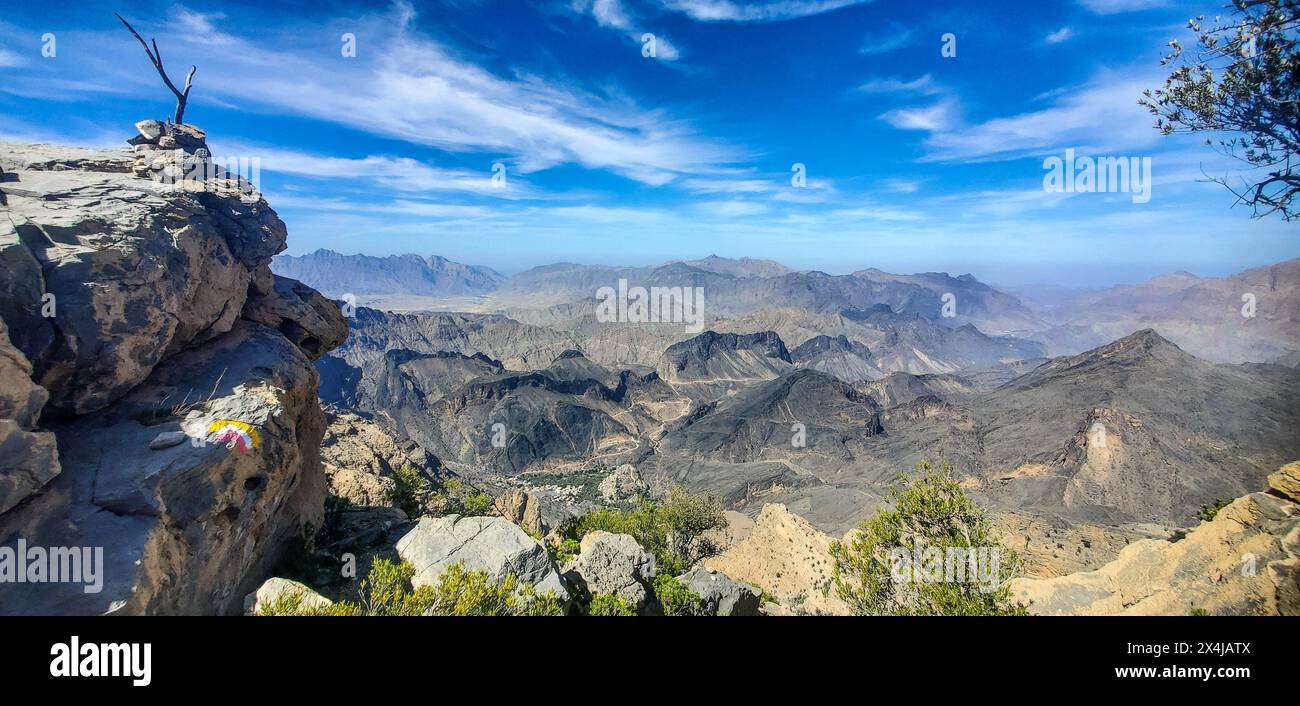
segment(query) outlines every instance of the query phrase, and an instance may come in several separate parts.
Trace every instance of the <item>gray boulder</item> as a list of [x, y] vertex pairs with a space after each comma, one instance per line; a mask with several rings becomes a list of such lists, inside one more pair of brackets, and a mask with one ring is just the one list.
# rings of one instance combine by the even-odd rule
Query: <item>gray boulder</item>
[[729, 616], [760, 616], [761, 591], [753, 586], [732, 579], [722, 573], [701, 567], [677, 577], [686, 587], [701, 597], [703, 603], [701, 611], [704, 615]]
[[656, 564], [654, 556], [641, 547], [632, 536], [624, 534], [613, 534], [603, 531], [593, 531], [582, 538], [579, 555], [567, 569], [566, 577], [589, 598], [598, 594], [616, 594], [633, 604], [639, 610], [643, 609], [653, 589], [653, 581], [656, 574]]
[[439, 576], [450, 566], [459, 563], [468, 571], [483, 571], [498, 582], [512, 575], [523, 583], [533, 585], [540, 594], [552, 590], [563, 601], [569, 600], [569, 593], [544, 546], [516, 525], [501, 517], [467, 517], [450, 515], [438, 518], [424, 517], [395, 544], [399, 556], [413, 565], [415, 572], [412, 582], [414, 586], [436, 585]]
[[324, 608], [332, 605], [332, 601], [316, 592], [302, 583], [284, 578], [274, 577], [264, 582], [255, 592], [250, 593], [245, 597], [244, 606], [244, 615], [258, 615], [263, 614], [264, 610], [282, 597], [293, 595], [301, 596], [300, 606], [304, 608]]

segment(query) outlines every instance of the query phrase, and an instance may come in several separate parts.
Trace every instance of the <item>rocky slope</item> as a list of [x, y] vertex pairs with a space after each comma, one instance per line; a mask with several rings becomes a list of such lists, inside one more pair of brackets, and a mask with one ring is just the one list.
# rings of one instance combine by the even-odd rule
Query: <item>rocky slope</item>
[[129, 151], [95, 151], [45, 145], [0, 144], [0, 193], [5, 213], [0, 222], [0, 290], [5, 293], [0, 314], [14, 347], [0, 344], [0, 378], [15, 383], [0, 409], [2, 444], [19, 437], [27, 453], [0, 455], [0, 545], [103, 548], [102, 592], [86, 592], [81, 583], [0, 584], [0, 610], [7, 613], [232, 613], [241, 611], [243, 595], [263, 581], [290, 539], [321, 520], [326, 488], [318, 453], [325, 425], [316, 394], [318, 379], [312, 362], [345, 339], [348, 327], [337, 306], [309, 288], [271, 274], [270, 258], [285, 247], [286, 227], [249, 183], [226, 174], [184, 177], [208, 153], [201, 129], [143, 121]]
[[1300, 615], [1300, 463], [1290, 463], [1269, 477], [1269, 491], [1246, 494], [1220, 510], [1215, 517], [1172, 541], [1149, 539], [1132, 543], [1122, 550], [1115, 560], [1096, 570], [1049, 579], [1017, 579], [1012, 582], [1013, 597], [1029, 606], [1032, 613], [1050, 615], [1186, 615], [1199, 611], [1215, 615]]

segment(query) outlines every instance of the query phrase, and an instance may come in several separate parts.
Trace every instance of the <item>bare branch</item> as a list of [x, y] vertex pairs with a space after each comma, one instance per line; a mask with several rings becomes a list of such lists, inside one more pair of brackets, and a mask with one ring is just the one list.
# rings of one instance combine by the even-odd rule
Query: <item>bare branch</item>
[[164, 67], [160, 50], [155, 39], [151, 39], [151, 42], [146, 42], [130, 23], [118, 13], [114, 13], [116, 16], [141, 45], [166, 86], [176, 98], [177, 102], [173, 121], [177, 124], [183, 123], [184, 113], [192, 83], [192, 79], [197, 67], [192, 66], [186, 77], [184, 91], [178, 90], [169, 77]]

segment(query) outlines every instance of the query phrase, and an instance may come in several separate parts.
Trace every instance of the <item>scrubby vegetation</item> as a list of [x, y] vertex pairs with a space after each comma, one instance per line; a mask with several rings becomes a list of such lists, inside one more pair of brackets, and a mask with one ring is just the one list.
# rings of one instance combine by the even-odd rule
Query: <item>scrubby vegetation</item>
[[597, 530], [630, 535], [643, 547], [654, 555], [659, 573], [680, 574], [701, 559], [716, 554], [719, 548], [711, 533], [727, 526], [720, 501], [711, 495], [690, 493], [679, 487], [674, 487], [659, 501], [643, 500], [627, 510], [600, 508], [567, 523], [559, 530], [563, 539], [579, 542], [584, 535]]
[[521, 585], [513, 575], [498, 583], [482, 571], [466, 571], [460, 564], [452, 565], [440, 575], [437, 585], [414, 588], [411, 583], [415, 569], [407, 562], [395, 562], [385, 559], [376, 559], [367, 578], [361, 582], [358, 601], [341, 601], [322, 608], [304, 605], [301, 594], [286, 594], [261, 609], [262, 615], [309, 615], [316, 616], [357, 615], [380, 616], [547, 616], [560, 615], [563, 607], [561, 602], [552, 591], [539, 595], [531, 585]]
[[654, 594], [666, 616], [691, 616], [700, 614], [703, 607], [703, 601], [700, 595], [690, 590], [686, 585], [676, 578], [666, 573], [659, 573], [654, 580]]
[[[1018, 560], [1014, 553], [996, 545], [985, 517], [954, 478], [949, 463], [934, 469], [928, 461], [920, 462], [913, 477], [904, 476], [900, 485], [891, 491], [892, 509], [881, 509], [860, 525], [850, 541], [832, 543], [833, 583], [837, 595], [859, 615], [1024, 615], [1026, 608], [1011, 601], [1007, 582], [1014, 576]], [[970, 557], [974, 549], [975, 566], [952, 560], [952, 556]]]
[[1205, 504], [1201, 504], [1197, 515], [1199, 520], [1203, 522], [1209, 522], [1215, 519], [1219, 511], [1231, 503], [1233, 499], [1226, 499], [1218, 498], [1213, 503]]
[[403, 511], [410, 517], [417, 517], [420, 513], [423, 500], [428, 491], [428, 482], [416, 468], [408, 464], [394, 470], [392, 477], [394, 486], [390, 493], [389, 502]]
[[588, 615], [602, 617], [636, 616], [637, 612], [634, 605], [622, 597], [616, 594], [596, 594], [592, 599], [587, 609]]
[[462, 479], [453, 477], [446, 480], [441, 490], [430, 495], [428, 505], [438, 515], [456, 514], [464, 516], [483, 516], [491, 514], [493, 507], [493, 502], [491, 497]]

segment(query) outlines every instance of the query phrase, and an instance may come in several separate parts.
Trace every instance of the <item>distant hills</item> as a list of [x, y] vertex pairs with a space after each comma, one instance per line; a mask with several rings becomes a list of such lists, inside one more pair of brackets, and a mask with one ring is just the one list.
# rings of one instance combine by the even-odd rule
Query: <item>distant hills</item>
[[[1300, 366], [1300, 260], [1293, 260], [1220, 278], [1204, 278], [1180, 271], [1142, 283], [1080, 292], [1051, 287], [1021, 287], [1018, 295], [988, 285], [968, 274], [954, 276], [939, 272], [900, 275], [869, 268], [846, 275], [794, 270], [772, 260], [718, 257], [673, 261], [657, 266], [631, 267], [562, 263], [540, 266], [506, 277], [489, 268], [458, 263], [440, 257], [343, 255], [323, 249], [306, 256], [276, 256], [272, 269], [338, 298], [347, 292], [386, 308], [400, 298], [403, 310], [462, 310], [466, 303], [446, 299], [468, 295], [481, 296], [474, 313], [502, 313], [519, 322], [572, 333], [588, 355], [609, 362], [610, 357], [651, 365], [665, 347], [687, 336], [653, 327], [605, 332], [595, 320], [592, 301], [597, 290], [626, 279], [630, 286], [704, 287], [708, 327], [719, 332], [752, 333], [771, 329], [793, 348], [816, 336], [842, 336], [870, 347], [879, 371], [942, 372], [1009, 359], [1078, 353], [1148, 327], [1200, 358], [1216, 362], [1267, 362]], [[852, 359], [826, 365], [851, 365], [866, 375], [870, 367]], [[980, 351], [990, 343], [1004, 347], [1003, 356]], [[974, 327], [955, 338], [942, 330]]]
[[359, 295], [392, 294], [396, 293], [421, 296], [433, 296], [479, 294], [495, 290], [505, 278], [490, 268], [457, 263], [439, 256], [424, 257], [412, 254], [377, 257], [365, 255], [344, 255], [330, 250], [320, 249], [303, 256], [275, 256], [271, 266], [277, 274], [301, 281], [331, 296], [340, 297], [347, 293]]

